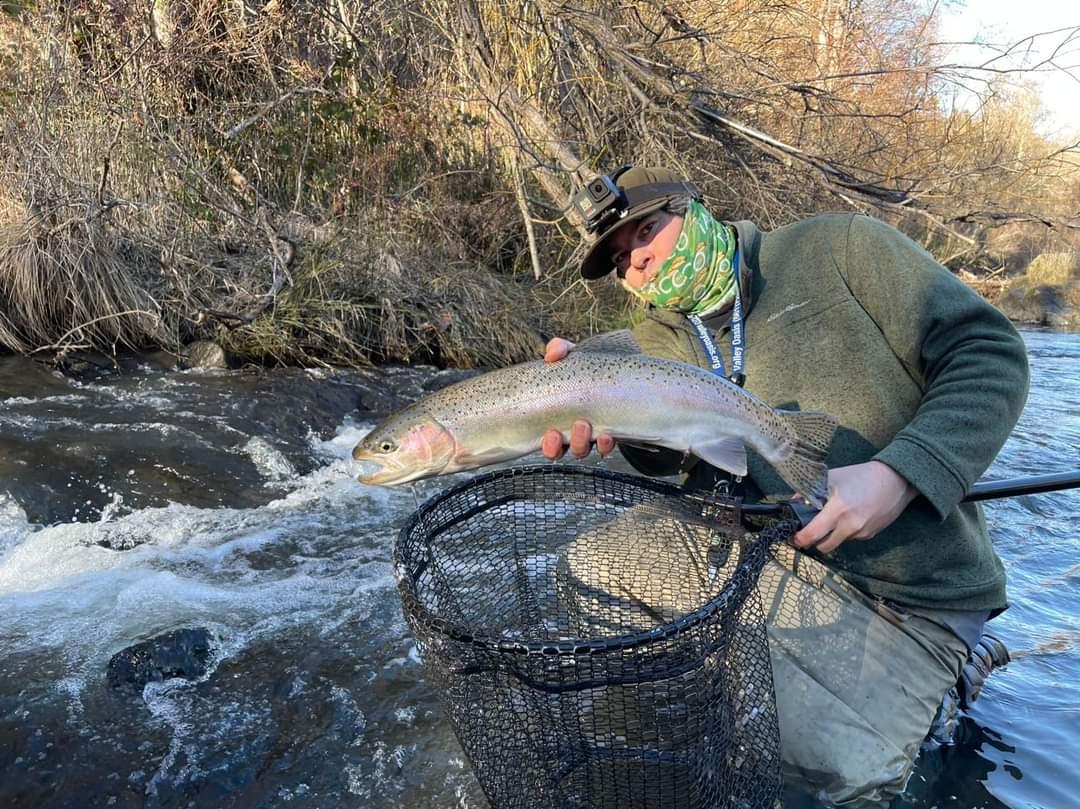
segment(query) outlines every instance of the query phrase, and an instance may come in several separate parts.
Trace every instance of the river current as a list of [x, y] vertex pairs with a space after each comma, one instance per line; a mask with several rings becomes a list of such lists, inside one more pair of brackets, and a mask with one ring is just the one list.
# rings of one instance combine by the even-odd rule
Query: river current
[[[274, 370], [176, 373], [144, 362], [116, 372], [63, 377], [23, 358], [0, 358], [0, 807], [417, 807], [479, 809], [487, 806], [424, 673], [402, 615], [389, 558], [397, 530], [418, 504], [462, 476], [388, 490], [359, 485], [348, 453], [378, 418], [457, 376], [427, 368], [391, 368], [365, 372]], [[994, 500], [985, 506], [996, 546], [1008, 569], [1011, 607], [989, 626], [1009, 646], [1014, 662], [993, 674], [972, 710], [961, 717], [955, 744], [925, 749], [907, 790], [894, 808], [1065, 809], [1079, 805], [1080, 691], [1080, 490]], [[1080, 336], [1025, 330], [1032, 366], [1032, 391], [1020, 423], [984, 479], [1069, 471], [1080, 465]], [[195, 672], [144, 684], [115, 677], [109, 661], [134, 645], [179, 630], [200, 630], [208, 648]]]

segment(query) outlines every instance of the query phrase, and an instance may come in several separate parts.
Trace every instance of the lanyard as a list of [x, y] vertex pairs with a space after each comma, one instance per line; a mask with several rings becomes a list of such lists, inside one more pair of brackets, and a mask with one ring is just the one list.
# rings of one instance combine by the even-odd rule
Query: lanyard
[[744, 367], [745, 351], [744, 316], [741, 297], [738, 247], [737, 246], [732, 259], [735, 285], [735, 296], [733, 304], [731, 322], [731, 336], [732, 372], [730, 376], [726, 374], [723, 359], [708, 328], [698, 315], [692, 314], [687, 316], [709, 360], [711, 369], [714, 374], [723, 377], [741, 387], [745, 381]]

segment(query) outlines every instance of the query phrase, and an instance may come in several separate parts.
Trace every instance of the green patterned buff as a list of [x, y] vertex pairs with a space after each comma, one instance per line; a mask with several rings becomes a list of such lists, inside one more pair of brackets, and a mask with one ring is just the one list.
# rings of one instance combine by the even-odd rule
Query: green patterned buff
[[705, 315], [721, 309], [732, 302], [735, 292], [732, 262], [737, 247], [734, 228], [713, 218], [701, 202], [693, 200], [688, 207], [681, 232], [673, 252], [650, 281], [639, 289], [632, 288], [623, 280], [623, 286], [637, 297], [659, 308], [688, 314]]

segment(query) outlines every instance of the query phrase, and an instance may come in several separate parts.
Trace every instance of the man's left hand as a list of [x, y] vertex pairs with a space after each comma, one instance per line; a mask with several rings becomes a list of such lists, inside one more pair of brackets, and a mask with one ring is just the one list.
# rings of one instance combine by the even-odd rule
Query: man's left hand
[[793, 536], [792, 541], [795, 546], [804, 550], [814, 547], [822, 553], [830, 553], [849, 539], [865, 540], [873, 538], [897, 518], [918, 493], [910, 483], [889, 466], [878, 461], [864, 463], [829, 470], [829, 497], [822, 510], [804, 527]]

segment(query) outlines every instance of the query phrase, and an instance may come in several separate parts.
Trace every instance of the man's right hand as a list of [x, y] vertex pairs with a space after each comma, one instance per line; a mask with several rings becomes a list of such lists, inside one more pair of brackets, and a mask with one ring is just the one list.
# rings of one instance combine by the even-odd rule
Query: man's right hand
[[[571, 454], [577, 458], [584, 458], [589, 454], [594, 439], [590, 422], [584, 419], [578, 419], [572, 424], [569, 446]], [[544, 456], [551, 460], [556, 460], [562, 457], [566, 449], [563, 443], [563, 437], [560, 431], [552, 429], [545, 432], [542, 438], [541, 449]], [[544, 357], [545, 361], [550, 363], [559, 361], [565, 358], [575, 344], [562, 338], [553, 338], [547, 344]], [[615, 441], [610, 434], [602, 433], [595, 437], [596, 447], [603, 457], [614, 451]]]

